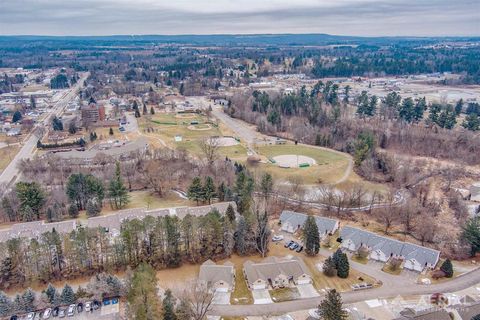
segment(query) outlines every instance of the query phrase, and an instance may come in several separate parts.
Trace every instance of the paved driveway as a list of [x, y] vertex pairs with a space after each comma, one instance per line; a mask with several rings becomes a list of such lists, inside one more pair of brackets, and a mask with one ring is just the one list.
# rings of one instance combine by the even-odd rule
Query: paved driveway
[[220, 305], [229, 305], [230, 303], [230, 297], [231, 293], [229, 292], [222, 292], [216, 291], [214, 295], [213, 304]]
[[320, 296], [319, 294], [312, 284], [300, 284], [302, 285], [297, 285], [297, 288], [300, 295], [300, 298], [311, 298]]
[[254, 304], [269, 304], [273, 303], [273, 302], [270, 295], [268, 290], [266, 289], [258, 289], [256, 290], [252, 290], [253, 300], [254, 298]]

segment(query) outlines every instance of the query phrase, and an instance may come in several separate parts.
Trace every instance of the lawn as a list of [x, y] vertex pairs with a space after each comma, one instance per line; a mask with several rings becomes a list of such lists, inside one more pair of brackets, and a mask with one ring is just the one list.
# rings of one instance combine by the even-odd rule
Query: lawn
[[351, 260], [359, 263], [366, 264], [368, 263], [368, 258], [361, 257], [355, 254], [351, 256]]
[[9, 164], [15, 156], [19, 150], [19, 146], [17, 145], [13, 145], [15, 146], [8, 146], [0, 149], [0, 172], [4, 170]]
[[[140, 118], [139, 123], [140, 130], [150, 136], [154, 136], [164, 141], [168, 146], [179, 149], [183, 149], [194, 155], [202, 156], [202, 151], [199, 142], [204, 139], [213, 136], [232, 135], [229, 131], [224, 131], [222, 126], [217, 126], [213, 124], [205, 124], [210, 121], [206, 116], [193, 113], [184, 115], [185, 116], [191, 115], [191, 118], [180, 118], [174, 113], [157, 113], [151, 117], [151, 121], [146, 117]], [[227, 157], [239, 160], [246, 159], [247, 149], [241, 144], [235, 146], [219, 147], [219, 153], [221, 157]], [[193, 121], [199, 124], [194, 125], [197, 129], [206, 128], [211, 128], [207, 130], [192, 130], [188, 128]], [[175, 136], [182, 136], [182, 141], [175, 141]], [[151, 127], [154, 131], [149, 133], [145, 130]]]
[[[172, 192], [168, 193], [162, 198], [155, 194], [149, 191], [134, 191], [129, 193], [130, 199], [130, 203], [123, 209], [138, 208], [147, 208], [147, 210], [154, 209], [163, 208], [167, 208], [185, 206], [195, 206], [196, 204], [186, 199], [181, 198], [176, 194]], [[115, 210], [111, 209], [109, 205], [105, 205], [102, 211], [102, 214], [106, 214], [115, 212]]]
[[230, 300], [231, 304], [239, 304], [243, 305], [248, 304], [253, 304], [253, 298], [250, 290], [249, 290], [244, 277], [241, 266], [236, 268], [235, 286], [235, 290], [232, 292]]
[[288, 144], [284, 145], [260, 146], [255, 149], [259, 154], [265, 157], [265, 160], [280, 155], [301, 155], [309, 157], [316, 161], [316, 165], [305, 168], [281, 168], [277, 165], [269, 162], [260, 166], [275, 177], [283, 180], [293, 176], [297, 176], [301, 178], [305, 184], [329, 183], [333, 183], [340, 179], [344, 174], [349, 164], [349, 159], [347, 155], [325, 149], [309, 146], [301, 145]]
[[269, 292], [271, 297], [274, 302], [278, 302], [289, 301], [294, 300], [300, 298], [300, 295], [298, 289], [294, 287], [295, 288], [282, 288], [271, 290]]
[[388, 263], [384, 265], [381, 270], [384, 272], [394, 275], [400, 275], [402, 271], [402, 269], [401, 267], [395, 268], [397, 269], [392, 268], [392, 266]]
[[[328, 277], [324, 275], [321, 269], [319, 271], [319, 264], [322, 264], [325, 259], [325, 257], [319, 255], [311, 258], [303, 253], [298, 253], [285, 248], [284, 249], [283, 243], [271, 244], [270, 249], [269, 256], [277, 256], [281, 257], [291, 255], [299, 256], [310, 269], [316, 290], [326, 289], [325, 288], [335, 289], [341, 292], [351, 291], [351, 285], [364, 282], [373, 284], [376, 280], [362, 273], [350, 268], [350, 274], [347, 279], [343, 279], [336, 277]], [[332, 254], [335, 250], [331, 250]], [[362, 277], [362, 280], [358, 279]]]

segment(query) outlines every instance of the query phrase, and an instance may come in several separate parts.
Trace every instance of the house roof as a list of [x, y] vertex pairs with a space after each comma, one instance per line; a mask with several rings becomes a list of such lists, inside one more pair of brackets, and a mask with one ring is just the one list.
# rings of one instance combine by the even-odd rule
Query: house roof
[[[307, 219], [308, 215], [301, 213], [285, 210], [280, 214], [280, 220], [282, 224], [288, 223], [293, 226], [298, 226], [302, 227]], [[338, 227], [338, 220], [318, 216], [314, 216], [320, 234], [335, 231]]]
[[281, 275], [288, 277], [292, 276], [292, 277], [296, 278], [305, 274], [311, 276], [310, 271], [301, 258], [295, 257], [289, 259], [273, 257], [269, 257], [261, 262], [257, 263], [250, 261], [244, 262], [244, 269], [248, 282], [251, 284], [258, 280], [268, 281], [270, 279], [274, 279]]
[[407, 312], [401, 311], [402, 316], [394, 320], [405, 320], [409, 319], [416, 320], [451, 320], [451, 318], [448, 312], [442, 309], [440, 310], [428, 310], [416, 312], [412, 312], [412, 310], [408, 310]]
[[480, 315], [480, 301], [471, 304], [467, 306], [458, 306], [457, 311], [463, 320], [470, 320], [474, 318], [476, 316]]
[[199, 280], [212, 284], [214, 284], [219, 281], [223, 281], [232, 286], [234, 282], [234, 268], [233, 264], [227, 262], [222, 265], [218, 265], [211, 260], [208, 260], [202, 264], [200, 268], [199, 276]]
[[340, 236], [343, 241], [350, 240], [353, 242], [356, 250], [361, 246], [367, 246], [373, 250], [378, 250], [384, 253], [386, 256], [395, 255], [403, 256], [407, 260], [416, 260], [421, 265], [427, 263], [431, 265], [436, 265], [440, 255], [440, 251], [428, 248], [418, 245], [406, 242], [402, 242], [397, 240], [381, 236], [374, 233], [356, 228], [345, 226], [340, 230]]

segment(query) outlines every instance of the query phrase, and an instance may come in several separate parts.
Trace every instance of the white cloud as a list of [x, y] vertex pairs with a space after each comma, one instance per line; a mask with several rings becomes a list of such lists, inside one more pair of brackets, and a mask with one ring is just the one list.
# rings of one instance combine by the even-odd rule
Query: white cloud
[[480, 35], [480, 23], [478, 17], [480, 10], [480, 1], [474, 0], [361, 0], [167, 0], [0, 0], [0, 34], [35, 34], [80, 35], [136, 34], [231, 33], [321, 33], [363, 35]]

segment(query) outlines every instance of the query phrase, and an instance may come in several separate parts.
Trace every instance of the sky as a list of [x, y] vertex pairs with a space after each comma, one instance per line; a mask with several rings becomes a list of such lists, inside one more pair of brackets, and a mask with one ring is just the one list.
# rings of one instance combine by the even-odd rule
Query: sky
[[339, 35], [378, 36], [480, 36], [480, 0], [0, 0], [0, 35], [117, 35], [146, 34], [244, 34], [282, 33], [325, 33]]

